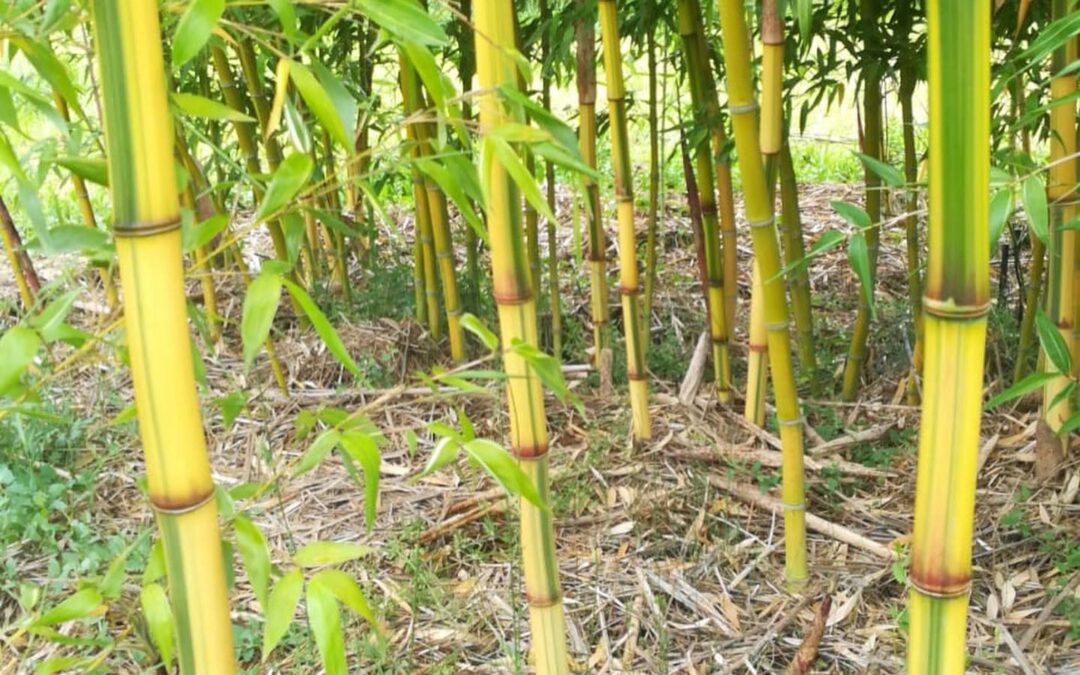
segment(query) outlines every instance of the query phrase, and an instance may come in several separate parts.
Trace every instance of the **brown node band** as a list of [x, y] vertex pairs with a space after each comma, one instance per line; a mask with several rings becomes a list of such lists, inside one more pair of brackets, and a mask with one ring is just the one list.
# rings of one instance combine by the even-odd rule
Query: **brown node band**
[[641, 374], [630, 372], [628, 372], [627, 375], [628, 380], [635, 381], [647, 381], [648, 379], [647, 374]]
[[766, 353], [768, 350], [767, 344], [755, 344], [751, 343], [749, 346], [749, 350], [752, 352], [762, 353]]
[[917, 578], [913, 576], [909, 576], [909, 580], [912, 587], [921, 594], [931, 597], [945, 599], [952, 599], [962, 597], [970, 593], [971, 587], [971, 582], [970, 578], [951, 584], [928, 584], [921, 581]]
[[980, 319], [989, 313], [991, 306], [989, 301], [976, 305], [959, 305], [951, 300], [940, 300], [927, 296], [923, 296], [923, 310], [928, 314], [935, 317], [948, 320], [968, 321]]
[[716, 337], [710, 336], [712, 344], [717, 345], [722, 345], [726, 346], [729, 345], [729, 339], [726, 335], [724, 336], [720, 336]]
[[562, 602], [562, 597], [561, 593], [552, 598], [540, 600], [534, 599], [526, 590], [525, 595], [529, 606], [535, 608], [545, 608], [557, 606]]
[[201, 495], [192, 500], [185, 499], [179, 500], [171, 500], [165, 496], [161, 496], [157, 497], [151, 496], [150, 501], [152, 509], [158, 514], [175, 516], [193, 512], [205, 505], [209, 502], [214, 499], [214, 488], [212, 487], [205, 495]]
[[532, 295], [531, 291], [527, 291], [523, 294], [502, 293], [495, 291], [493, 295], [497, 305], [522, 305], [532, 300]]
[[631, 296], [635, 296], [641, 293], [639, 287], [629, 287], [619, 286], [618, 291], [620, 295]]
[[178, 215], [170, 218], [157, 221], [140, 221], [129, 224], [115, 224], [113, 228], [114, 236], [118, 237], [129, 238], [147, 237], [170, 232], [180, 229], [181, 225], [181, 220]]
[[535, 459], [547, 455], [549, 448], [547, 443], [528, 446], [513, 447], [509, 448], [512, 455], [520, 459]]

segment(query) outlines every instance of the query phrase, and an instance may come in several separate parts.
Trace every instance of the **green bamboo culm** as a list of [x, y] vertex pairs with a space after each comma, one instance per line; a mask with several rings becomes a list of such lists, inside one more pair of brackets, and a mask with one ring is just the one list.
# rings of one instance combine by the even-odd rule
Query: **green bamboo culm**
[[782, 496], [784, 507], [785, 573], [789, 585], [795, 590], [804, 587], [808, 579], [806, 551], [806, 527], [803, 437], [803, 422], [796, 387], [788, 322], [788, 314], [773, 204], [770, 198], [760, 146], [757, 115], [758, 110], [752, 80], [751, 62], [752, 48], [749, 40], [743, 0], [718, 0], [727, 79], [728, 100], [744, 191], [746, 215], [753, 240], [753, 248], [763, 286], [764, 316], [772, 383], [782, 446]]
[[[705, 266], [705, 293], [717, 397], [722, 404], [732, 400], [728, 315], [726, 307], [725, 274], [719, 227], [718, 207], [714, 189], [715, 182], [714, 161], [710, 146], [710, 135], [703, 134], [694, 149], [695, 165], [702, 220], [702, 247]], [[698, 0], [679, 0], [677, 7], [679, 29], [694, 113], [695, 126], [706, 131], [711, 116], [715, 117], [717, 111], [710, 106], [712, 99], [706, 91], [710, 84], [706, 74], [709, 69], [700, 31], [701, 9]]]
[[627, 358], [627, 371], [633, 420], [633, 436], [636, 441], [651, 439], [651, 423], [648, 405], [648, 377], [644, 356], [641, 308], [641, 293], [634, 214], [633, 182], [617, 8], [614, 0], [599, 0], [599, 11], [603, 50], [603, 59], [606, 75], [616, 199], [620, 264], [620, 284]]
[[[881, 0], [859, 0], [863, 34], [867, 52], [863, 70], [863, 118], [864, 122], [863, 141], [863, 153], [875, 159], [884, 159], [882, 153], [882, 100], [881, 87], [883, 66], [877, 54], [880, 40], [878, 25]], [[854, 401], [858, 394], [864, 364], [867, 359], [867, 346], [872, 315], [870, 300], [864, 292], [860, 292], [858, 310], [845, 365], [841, 396], [844, 401]], [[879, 176], [868, 165], [864, 171], [866, 211], [872, 224], [865, 233], [870, 265], [870, 287], [873, 292], [882, 216], [882, 184]]]
[[[482, 151], [481, 180], [485, 188], [493, 286], [498, 312], [510, 423], [510, 446], [543, 503], [549, 503], [549, 466], [547, 421], [541, 381], [524, 357], [510, 346], [520, 341], [535, 348], [538, 344], [536, 301], [524, 240], [521, 193], [494, 147], [503, 124], [524, 123], [524, 112], [503, 101], [497, 92], [500, 87], [516, 88], [518, 80], [512, 3], [508, 0], [473, 0], [473, 21], [476, 33], [477, 72], [480, 89], [484, 92], [479, 98]], [[565, 619], [555, 546], [555, 533], [551, 510], [520, 499], [521, 539], [525, 588], [529, 604], [532, 650], [539, 675], [561, 675], [569, 672]]]
[[174, 167], [172, 118], [166, 96], [165, 73], [157, 2], [153, 0], [95, 0], [93, 7], [101, 78], [113, 205], [114, 231], [123, 293], [127, 339], [141, 439], [144, 448], [149, 497], [163, 538], [172, 610], [175, 618], [180, 668], [182, 674], [229, 674], [236, 670], [218, 516], [194, 377], [184, 291], [179, 206]]
[[989, 237], [991, 4], [966, 0], [929, 0], [927, 5], [929, 64], [929, 244], [923, 315], [925, 339], [924, 382], [910, 570], [910, 622], [907, 671], [917, 675], [961, 674], [966, 668], [966, 614], [971, 578], [971, 556], [987, 318], [990, 305]]

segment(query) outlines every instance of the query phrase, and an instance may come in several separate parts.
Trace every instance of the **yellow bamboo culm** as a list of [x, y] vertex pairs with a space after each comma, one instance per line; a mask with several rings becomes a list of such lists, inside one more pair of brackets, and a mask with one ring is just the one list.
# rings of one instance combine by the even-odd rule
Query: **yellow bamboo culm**
[[972, 550], [987, 319], [990, 308], [989, 225], [990, 153], [990, 84], [991, 4], [964, 0], [931, 0], [927, 3], [929, 107], [929, 215], [927, 272], [923, 310], [924, 334], [924, 379], [910, 571], [910, 622], [907, 667], [913, 675], [959, 675], [966, 671], [966, 613], [972, 573]]
[[163, 539], [172, 608], [176, 622], [181, 673], [231, 674], [235, 669], [225, 572], [214, 492], [195, 383], [185, 302], [179, 211], [172, 147], [175, 138], [166, 97], [165, 70], [156, 0], [96, 0], [94, 10], [105, 113], [117, 253], [123, 293], [127, 339], [141, 437], [145, 454], [148, 491]]
[[651, 422], [648, 406], [648, 379], [642, 341], [641, 292], [637, 256], [637, 242], [634, 215], [633, 187], [619, 31], [616, 4], [614, 0], [599, 0], [599, 12], [609, 107], [610, 131], [615, 179], [620, 265], [620, 293], [622, 301], [627, 358], [627, 371], [633, 420], [633, 436], [636, 441], [651, 439]]
[[[1066, 345], [1070, 345], [1074, 363], [1077, 359], [1073, 336], [1076, 309], [1074, 300], [1077, 257], [1076, 230], [1068, 226], [1078, 214], [1077, 193], [1078, 167], [1074, 159], [1077, 155], [1077, 109], [1074, 97], [1078, 89], [1075, 74], [1066, 73], [1051, 80], [1051, 100], [1056, 102], [1050, 110], [1050, 153], [1047, 189], [1050, 213], [1047, 253], [1047, 285], [1045, 307], [1047, 316], [1056, 326]], [[1071, 415], [1074, 401], [1072, 397], [1059, 395], [1071, 383], [1070, 372], [1046, 381], [1043, 391], [1043, 418], [1052, 431], [1057, 432]], [[1078, 58], [1077, 40], [1069, 40], [1053, 54], [1052, 71], [1059, 74]], [[1055, 18], [1062, 18], [1076, 6], [1073, 0], [1053, 0], [1051, 7]], [[1056, 371], [1057, 367], [1046, 357], [1045, 362], [1048, 371]], [[1063, 447], [1067, 447], [1066, 439], [1062, 439]]]
[[773, 205], [770, 199], [760, 147], [757, 114], [758, 110], [751, 77], [751, 49], [742, 0], [718, 0], [727, 78], [728, 99], [744, 192], [746, 213], [753, 240], [753, 248], [763, 285], [765, 325], [776, 409], [782, 445], [782, 494], [784, 506], [785, 572], [790, 587], [796, 589], [804, 587], [808, 579], [806, 551], [803, 438], [803, 423], [796, 388], [788, 325], [788, 315]]
[[767, 387], [768, 357], [767, 332], [765, 328], [763, 286], [759, 266], [756, 260], [752, 263], [752, 288], [748, 344], [748, 375], [745, 400], [744, 415], [747, 420], [761, 428], [765, 423], [765, 391]]
[[[524, 122], [524, 111], [503, 101], [496, 89], [517, 86], [513, 8], [510, 0], [475, 0], [473, 7], [479, 85], [484, 94], [480, 96], [480, 132], [483, 139], [481, 181], [485, 189], [494, 296], [497, 303], [510, 426], [510, 447], [543, 503], [550, 504], [547, 418], [541, 382], [522, 353], [511, 346], [520, 341], [535, 348], [538, 343], [536, 303], [522, 229], [522, 202], [520, 191], [492, 145], [502, 139], [492, 138], [504, 124]], [[555, 533], [551, 508], [537, 506], [524, 498], [520, 500], [520, 514], [523, 573], [529, 609], [533, 659], [538, 675], [562, 675], [569, 672], [564, 610], [555, 545]]]

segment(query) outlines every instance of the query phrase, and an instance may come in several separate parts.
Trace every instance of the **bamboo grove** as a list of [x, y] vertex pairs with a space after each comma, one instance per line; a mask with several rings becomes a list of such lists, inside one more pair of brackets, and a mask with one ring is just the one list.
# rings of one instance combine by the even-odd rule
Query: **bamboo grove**
[[[624, 410], [627, 461], [665, 451], [661, 339], [675, 322], [692, 325], [711, 385], [682, 403], [735, 414], [775, 447], [785, 592], [799, 597], [830, 575], [807, 527], [817, 509], [808, 487], [806, 399], [857, 405], [899, 359], [902, 374], [892, 403], [919, 410], [918, 452], [907, 570], [907, 669], [913, 673], [965, 673], [980, 452], [986, 411], [1037, 401], [1039, 440], [1064, 467], [1080, 427], [1080, 244], [1078, 221], [1080, 10], [1072, 0], [358, 0], [332, 3], [87, 0], [72, 2], [8, 2], [0, 10], [5, 57], [0, 72], [0, 231], [14, 300], [0, 336], [0, 420], [27, 414], [49, 379], [106, 342], [130, 376], [147, 501], [159, 534], [162, 574], [142, 586], [141, 615], [166, 671], [174, 654], [181, 673], [237, 672], [230, 607], [232, 540], [265, 621], [263, 662], [284, 638], [301, 599], [325, 672], [349, 672], [339, 607], [354, 611], [382, 638], [382, 630], [357, 581], [336, 567], [366, 555], [360, 548], [318, 541], [271, 567], [268, 539], [215, 485], [204, 429], [202, 357], [236, 353], [248, 384], [287, 401], [307, 381], [276, 344], [292, 330], [315, 334], [349, 383], [366, 375], [343, 339], [341, 317], [356, 316], [379, 293], [440, 364], [419, 379], [433, 391], [477, 391], [480, 379], [501, 393], [485, 440], [460, 408], [454, 424], [439, 426], [423, 478], [465, 455], [516, 498], [518, 553], [528, 618], [529, 662], [542, 674], [581, 670], [571, 654], [556, 515], [560, 431], [551, 410], [585, 408], [563, 373], [582, 364], [588, 391]], [[367, 400], [357, 410], [312, 416], [306, 450], [273, 477], [306, 473], [334, 451], [363, 488], [364, 524], [376, 521], [384, 437], [367, 416]], [[826, 215], [803, 208], [813, 121], [843, 116], [858, 185]], [[35, 268], [53, 259], [77, 260], [79, 281], [102, 300], [95, 334], [66, 325], [77, 298]], [[850, 317], [842, 326], [822, 318], [828, 284], [848, 284]], [[882, 287], [883, 250], [902, 241], [904, 288]], [[846, 250], [841, 281], [819, 271], [834, 249]], [[882, 346], [889, 332], [902, 334], [903, 355]], [[272, 480], [249, 491], [253, 500], [281, 490]], [[98, 588], [83, 616], [110, 598]], [[671, 297], [689, 320], [660, 308]], [[45, 634], [32, 620], [18, 633]]]

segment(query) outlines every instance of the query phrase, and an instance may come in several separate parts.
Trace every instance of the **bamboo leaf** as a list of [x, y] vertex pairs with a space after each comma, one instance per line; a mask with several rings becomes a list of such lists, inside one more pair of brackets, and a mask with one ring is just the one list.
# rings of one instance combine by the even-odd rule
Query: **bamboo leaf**
[[341, 81], [332, 71], [319, 61], [312, 61], [309, 67], [316, 77], [331, 100], [344, 127], [346, 137], [349, 141], [345, 145], [346, 150], [352, 152], [356, 135], [356, 122], [358, 114], [358, 108], [357, 101]]
[[57, 605], [45, 612], [30, 623], [30, 627], [38, 627], [49, 626], [88, 617], [96, 612], [102, 603], [103, 599], [98, 589], [89, 586], [73, 594]]
[[42, 311], [27, 321], [27, 325], [35, 330], [45, 343], [50, 343], [57, 339], [63, 332], [64, 321], [70, 313], [75, 303], [82, 293], [81, 289], [77, 288], [67, 292], [51, 301]]
[[102, 158], [64, 157], [52, 158], [52, 162], [61, 166], [85, 180], [105, 187], [109, 186], [108, 168], [106, 160]]
[[359, 378], [363, 376], [338, 334], [325, 315], [318, 307], [305, 290], [289, 280], [285, 278], [284, 283], [290, 294], [305, 313], [322, 340], [329, 350], [347, 370]]
[[558, 222], [539, 188], [534, 175], [530, 172], [515, 151], [505, 139], [488, 134], [484, 136], [483, 142], [492, 149], [495, 155], [517, 185], [528, 202], [546, 219], [550, 222]]
[[280, 126], [281, 121], [288, 90], [290, 65], [292, 61], [286, 58], [280, 58], [275, 69], [275, 93], [264, 134], [267, 139], [274, 134]]
[[318, 436], [299, 461], [292, 474], [294, 478], [311, 470], [324, 460], [339, 442], [341, 437], [340, 431], [336, 429], [327, 429]]
[[256, 122], [253, 118], [224, 104], [196, 94], [175, 92], [171, 96], [173, 103], [185, 114], [205, 119], [238, 122]]
[[334, 594], [324, 577], [316, 574], [307, 585], [306, 602], [308, 621], [319, 651], [323, 667], [327, 675], [347, 675], [344, 640], [338, 604]]
[[471, 313], [466, 313], [462, 315], [460, 322], [462, 327], [477, 337], [485, 346], [490, 351], [495, 351], [498, 347], [499, 341], [498, 336], [485, 325], [481, 320]]
[[177, 27], [174, 37], [171, 56], [173, 65], [179, 67], [191, 59], [205, 46], [225, 9], [225, 0], [193, 0], [182, 16]]
[[307, 127], [304, 117], [291, 98], [285, 98], [284, 114], [285, 126], [289, 140], [293, 148], [299, 153], [310, 154], [312, 150], [312, 143], [311, 134]]
[[293, 556], [293, 561], [301, 567], [309, 568], [333, 565], [353, 560], [368, 555], [373, 551], [370, 547], [346, 542], [326, 541], [317, 541], [301, 547]]
[[0, 339], [0, 395], [5, 394], [16, 385], [33, 360], [42, 343], [41, 339], [37, 333], [28, 327], [16, 325], [10, 328]]
[[337, 107], [324, 87], [308, 68], [295, 61], [289, 65], [289, 74], [297, 90], [311, 111], [330, 135], [346, 149], [351, 149], [353, 143], [352, 138], [348, 132]]
[[991, 253], [996, 251], [999, 240], [1006, 224], [1013, 211], [1012, 191], [1008, 189], [1000, 189], [995, 192], [991, 199], [990, 208], [990, 224], [989, 228], [991, 247]]
[[49, 242], [46, 248], [50, 254], [59, 254], [81, 252], [86, 252], [92, 255], [100, 254], [107, 250], [109, 241], [108, 235], [103, 231], [86, 227], [82, 225], [60, 225], [49, 230]]
[[439, 439], [432, 451], [432, 454], [424, 468], [417, 476], [417, 480], [421, 479], [439, 470], [455, 461], [459, 454], [460, 448], [460, 444], [456, 438], [445, 436]]
[[1047, 357], [1060, 374], [1069, 375], [1072, 371], [1072, 359], [1069, 346], [1056, 325], [1040, 308], [1035, 316], [1036, 327], [1040, 342]]
[[535, 346], [515, 338], [511, 345], [511, 350], [526, 360], [532, 370], [539, 377], [542, 382], [556, 397], [560, 402], [572, 404], [584, 417], [585, 413], [584, 407], [579, 398], [572, 393], [566, 384], [559, 361]]
[[72, 110], [80, 117], [85, 117], [79, 101], [78, 92], [68, 73], [67, 69], [45, 42], [33, 40], [23, 36], [16, 35], [9, 38], [12, 44], [21, 50], [41, 77], [48, 82], [52, 89], [58, 92]]
[[849, 202], [834, 200], [829, 203], [840, 216], [860, 230], [869, 227], [873, 224], [869, 215], [865, 210], [858, 206]]
[[497, 483], [512, 495], [522, 497], [542, 510], [547, 508], [529, 477], [522, 470], [517, 462], [507, 450], [495, 442], [484, 439], [475, 439], [462, 445], [467, 454], [495, 479]]
[[182, 250], [187, 253], [207, 245], [218, 235], [222, 233], [229, 225], [229, 217], [225, 214], [216, 214], [199, 223], [185, 223], [182, 232]]
[[372, 21], [399, 38], [425, 46], [442, 46], [448, 42], [448, 37], [439, 24], [434, 21], [429, 13], [413, 0], [355, 0], [359, 10]]
[[1058, 431], [1059, 436], [1066, 436], [1080, 429], [1080, 411], [1076, 411], [1064, 422]]
[[281, 276], [263, 272], [252, 281], [245, 294], [241, 324], [241, 332], [245, 367], [249, 367], [268, 337], [279, 305], [283, 280]]
[[140, 594], [140, 603], [151, 639], [161, 658], [165, 671], [171, 670], [174, 640], [174, 621], [168, 597], [161, 585], [156, 583], [152, 583], [142, 587]]
[[266, 540], [261, 530], [245, 516], [237, 515], [233, 521], [240, 555], [257, 600], [262, 608], [267, 608], [271, 565], [269, 550]]
[[284, 159], [274, 174], [256, 216], [256, 220], [262, 221], [279, 210], [293, 199], [304, 186], [314, 170], [314, 162], [308, 154], [294, 153]]
[[1025, 179], [1022, 185], [1021, 197], [1029, 222], [1034, 233], [1044, 244], [1048, 244], [1048, 211], [1045, 182], [1040, 175], [1034, 174]]
[[860, 152], [855, 152], [866, 167], [880, 178], [889, 186], [893, 188], [901, 188], [905, 186], [906, 182], [904, 175], [896, 168], [878, 159]]
[[303, 573], [295, 568], [278, 580], [269, 596], [265, 612], [266, 621], [264, 626], [262, 650], [262, 659], [264, 663], [286, 633], [292, 621], [303, 590]]
[[446, 112], [446, 99], [453, 94], [453, 88], [448, 83], [447, 79], [431, 51], [421, 45], [411, 41], [406, 41], [402, 45], [409, 62], [416, 71], [425, 88], [430, 95], [435, 107], [440, 111]]
[[796, 0], [797, 6], [797, 19], [801, 38], [805, 41], [809, 41], [812, 36], [812, 22], [813, 0]]
[[373, 626], [377, 626], [377, 620], [375, 614], [362, 590], [353, 578], [340, 570], [332, 569], [319, 571], [312, 579], [313, 584], [317, 579], [331, 591], [337, 599]]
[[1005, 402], [1022, 396], [1043, 386], [1046, 382], [1059, 376], [1055, 373], [1038, 372], [1030, 374], [990, 399], [984, 406], [984, 410], [989, 410]]
[[381, 457], [376, 440], [368, 434], [358, 431], [349, 431], [341, 435], [340, 445], [350, 458], [359, 463], [364, 472], [365, 506], [365, 522], [369, 530], [373, 527], [376, 517], [380, 479]]
[[867, 242], [864, 234], [860, 232], [852, 236], [848, 242], [848, 259], [860, 282], [864, 298], [870, 308], [872, 319], [875, 315], [874, 306], [872, 273]]

